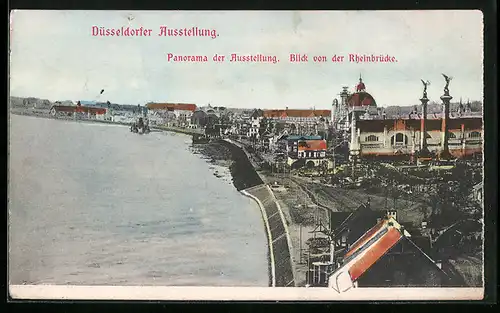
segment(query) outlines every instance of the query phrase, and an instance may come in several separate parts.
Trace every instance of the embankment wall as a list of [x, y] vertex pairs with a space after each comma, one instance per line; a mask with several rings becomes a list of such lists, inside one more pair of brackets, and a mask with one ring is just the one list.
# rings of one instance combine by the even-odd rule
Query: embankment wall
[[255, 169], [254, 165], [250, 161], [248, 153], [242, 145], [227, 139], [222, 141], [231, 149], [233, 157], [233, 165], [232, 172], [235, 185], [238, 190], [243, 194], [255, 200], [259, 205], [264, 222], [268, 239], [269, 257], [270, 286], [277, 287], [294, 287], [295, 283], [293, 267], [291, 259], [291, 252], [292, 246], [284, 215], [271, 189], [265, 183]]

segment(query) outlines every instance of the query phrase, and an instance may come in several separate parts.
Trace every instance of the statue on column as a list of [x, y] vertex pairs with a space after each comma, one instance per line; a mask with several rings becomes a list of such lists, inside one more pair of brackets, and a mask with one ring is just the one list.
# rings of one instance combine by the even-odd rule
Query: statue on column
[[428, 81], [424, 81], [422, 78], [421, 80], [424, 86], [423, 94], [423, 98], [426, 99], [427, 97], [427, 88], [430, 84], [430, 82]]
[[444, 94], [445, 96], [449, 96], [449, 89], [448, 89], [450, 81], [452, 80], [452, 77], [450, 77], [444, 74], [442, 74], [446, 82], [446, 84], [444, 88]]

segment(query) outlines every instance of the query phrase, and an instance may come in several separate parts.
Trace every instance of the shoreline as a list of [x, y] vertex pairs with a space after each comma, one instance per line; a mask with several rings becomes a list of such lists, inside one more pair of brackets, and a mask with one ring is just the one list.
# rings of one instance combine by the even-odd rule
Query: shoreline
[[288, 226], [289, 223], [286, 218], [282, 206], [266, 182], [264, 176], [257, 169], [247, 151], [240, 144], [228, 139], [221, 139], [205, 144], [198, 145], [200, 153], [212, 158], [212, 163], [221, 160], [230, 160], [231, 164], [229, 165], [234, 187], [243, 195], [251, 198], [258, 204], [261, 214], [268, 242], [267, 246], [268, 250], [269, 273], [270, 279], [270, 286], [281, 287], [297, 287], [295, 275], [296, 277], [292, 238]]
[[273, 242], [271, 238], [270, 231], [270, 227], [268, 221], [267, 215], [263, 204], [258, 198], [246, 191], [242, 189], [241, 193], [245, 196], [250, 198], [256, 202], [259, 207], [261, 212], [261, 216], [263, 220], [266, 231], [266, 237], [268, 241], [268, 253], [267, 251], [268, 259], [269, 285], [269, 287], [276, 287], [276, 282], [275, 263], [273, 249]]

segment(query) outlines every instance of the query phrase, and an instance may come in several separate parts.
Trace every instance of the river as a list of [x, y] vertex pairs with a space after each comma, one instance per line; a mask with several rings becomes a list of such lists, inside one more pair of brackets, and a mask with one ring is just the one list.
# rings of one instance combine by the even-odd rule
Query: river
[[[9, 131], [9, 279], [11, 284], [133, 285], [194, 286], [268, 286], [267, 242], [261, 215], [257, 204], [237, 191], [232, 184], [229, 169], [208, 163], [202, 154], [193, 154], [190, 136], [164, 132], [154, 132], [143, 136], [132, 133], [125, 126], [57, 120], [11, 115]], [[213, 176], [215, 170], [225, 177]]]

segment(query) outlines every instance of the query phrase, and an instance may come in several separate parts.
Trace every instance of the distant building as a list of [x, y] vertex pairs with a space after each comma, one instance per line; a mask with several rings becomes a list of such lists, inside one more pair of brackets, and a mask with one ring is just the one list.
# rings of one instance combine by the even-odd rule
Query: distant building
[[[291, 167], [294, 163], [306, 165], [310, 167], [318, 166], [326, 160], [327, 144], [325, 140], [320, 136], [309, 136], [287, 135], [283, 135], [279, 140], [285, 143], [285, 149], [287, 157], [287, 162]], [[330, 167], [331, 163], [328, 163], [328, 167]], [[279, 148], [279, 142], [278, 144], [278, 150]]]
[[208, 123], [208, 116], [209, 116], [205, 111], [200, 108], [197, 108], [193, 113], [191, 117], [191, 124], [196, 126], [197, 127], [205, 127]]
[[277, 123], [284, 123], [286, 128], [291, 134], [306, 135], [316, 134], [327, 129], [330, 122], [331, 110], [321, 110], [311, 109], [307, 110], [295, 109], [289, 109], [287, 108], [283, 110], [280, 109], [276, 110], [263, 110], [263, 117], [271, 120]]
[[[381, 158], [410, 158], [418, 153], [425, 146], [428, 151], [436, 155], [442, 152], [446, 146], [453, 157], [469, 157], [482, 153], [483, 124], [481, 114], [472, 112], [462, 105], [457, 109], [459, 113], [451, 113], [446, 120], [443, 111], [439, 113], [428, 113], [425, 120], [422, 113], [416, 108], [403, 114], [399, 107], [391, 108], [392, 113], [388, 114], [385, 108], [378, 107], [374, 97], [366, 91], [366, 86], [361, 77], [354, 93], [350, 93], [346, 86], [340, 94], [341, 101], [334, 101], [331, 118], [334, 129], [347, 134], [349, 145], [350, 154], [366, 158], [374, 157]], [[448, 136], [445, 142], [445, 128], [448, 129]]]
[[306, 140], [298, 142], [298, 153], [297, 155], [299, 159], [325, 159], [327, 150], [327, 145], [326, 140], [320, 139], [322, 140]]
[[51, 116], [70, 116], [77, 117], [77, 115], [81, 115], [83, 117], [87, 118], [104, 119], [106, 112], [106, 108], [91, 107], [79, 105], [74, 106], [53, 105], [50, 110]]
[[[403, 157], [413, 155], [420, 149], [422, 140], [421, 123], [420, 119], [414, 118], [401, 118], [397, 119], [392, 118], [388, 119], [380, 119], [362, 120], [356, 121], [354, 140], [351, 144], [351, 148], [359, 150], [359, 154], [363, 157], [382, 156]], [[482, 127], [482, 118], [480, 117], [470, 117], [450, 118], [449, 121], [448, 145], [450, 153], [456, 157], [467, 157], [482, 153], [483, 132]], [[442, 151], [444, 134], [441, 118], [429, 118], [426, 122], [426, 141], [428, 150], [436, 154]]]
[[171, 122], [179, 126], [187, 126], [191, 124], [191, 119], [194, 113], [197, 109], [196, 104], [176, 103], [147, 103], [146, 106], [148, 110], [148, 115], [157, 117], [160, 116], [163, 118], [165, 123]]
[[286, 144], [286, 150], [288, 154], [289, 157], [293, 159], [298, 159], [299, 157], [299, 146], [302, 145], [306, 144], [306, 142], [319, 141], [323, 141], [322, 137], [320, 136], [303, 136], [293, 135], [289, 135], [287, 136], [283, 136], [280, 140], [285, 140]]
[[263, 118], [263, 111], [260, 109], [255, 109], [250, 116], [250, 118], [249, 122], [250, 122], [249, 126], [247, 130], [247, 136], [250, 137], [256, 136], [254, 137], [259, 138], [261, 125], [261, 122]]

